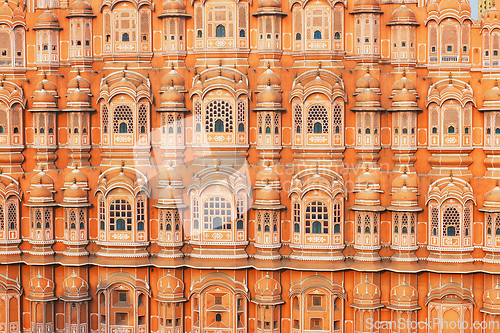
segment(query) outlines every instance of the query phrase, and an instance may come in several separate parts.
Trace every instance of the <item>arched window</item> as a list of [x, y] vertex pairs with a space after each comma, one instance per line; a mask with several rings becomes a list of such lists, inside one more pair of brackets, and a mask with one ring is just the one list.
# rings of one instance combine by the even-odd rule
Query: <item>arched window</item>
[[123, 122], [121, 124], [120, 122], [119, 129], [119, 133], [126, 133], [128, 132], [127, 123]]
[[447, 207], [443, 213], [443, 236], [459, 236], [460, 234], [460, 214], [458, 210], [456, 208], [452, 207]]
[[245, 30], [241, 29], [239, 32], [239, 37], [246, 37]]
[[500, 216], [497, 216], [495, 219], [495, 234], [496, 236], [500, 236]]
[[337, 202], [334, 204], [333, 211], [333, 217], [334, 233], [337, 234], [341, 233], [341, 207], [339, 202]]
[[296, 33], [296, 40], [299, 41], [301, 40], [301, 33]]
[[206, 131], [210, 133], [211, 132], [233, 132], [233, 108], [228, 102], [221, 100], [216, 101], [211, 101], [206, 107]]
[[321, 222], [317, 221], [315, 221], [314, 223], [313, 221], [312, 228], [312, 233], [317, 234], [323, 233], [322, 232], [322, 227]]
[[221, 119], [217, 119], [215, 122], [215, 127], [214, 132], [224, 132], [224, 124], [222, 120]]
[[299, 233], [300, 231], [300, 223], [301, 219], [300, 214], [300, 203], [296, 201], [293, 206], [293, 213], [294, 227], [294, 231], [295, 233]]
[[[328, 133], [328, 128], [329, 122], [327, 109], [321, 105], [314, 105], [309, 108], [308, 112], [307, 125], [307, 133]], [[317, 129], [321, 129], [321, 132], [316, 132]]]
[[322, 35], [321, 31], [317, 30], [315, 31], [314, 32], [314, 39], [322, 39]]
[[109, 210], [109, 223], [110, 231], [132, 231], [132, 209], [130, 203], [126, 200], [122, 199], [118, 199], [113, 201], [110, 205]]
[[305, 220], [305, 233], [311, 233], [311, 226], [312, 228], [312, 233], [328, 233], [329, 221], [328, 208], [323, 202], [319, 201], [313, 201], [307, 205], [306, 209]]
[[134, 126], [133, 125], [133, 113], [132, 109], [128, 106], [124, 105], [118, 105], [113, 112], [113, 133], [133, 133]]
[[219, 38], [226, 37], [226, 29], [224, 25], [220, 24], [216, 26], [216, 37], [221, 37]]
[[407, 214], [403, 214], [402, 219], [401, 228], [402, 234], [408, 234], [408, 218]]
[[364, 227], [364, 232], [365, 234], [369, 234], [371, 231], [371, 223], [370, 219], [371, 220], [369, 215], [365, 215], [364, 221], [365, 229]]
[[334, 39], [339, 40], [341, 39], [341, 36], [339, 32], [335, 32], [334, 37]]
[[454, 126], [449, 126], [448, 129], [448, 134], [453, 134], [455, 133], [455, 129]]
[[137, 200], [136, 207], [136, 211], [137, 227], [137, 231], [144, 231], [145, 229], [145, 204], [144, 199], [140, 198]]
[[220, 229], [225, 230], [231, 230], [232, 228], [231, 224], [232, 220], [232, 210], [231, 203], [223, 197], [211, 197], [205, 201], [203, 213], [204, 225], [204, 230], [216, 230]]
[[323, 132], [322, 129], [322, 124], [320, 122], [316, 122], [315, 124], [314, 122], [314, 133], [317, 134], [321, 134]]
[[127, 33], [123, 33], [122, 36], [122, 42], [129, 42], [130, 40], [129, 34]]

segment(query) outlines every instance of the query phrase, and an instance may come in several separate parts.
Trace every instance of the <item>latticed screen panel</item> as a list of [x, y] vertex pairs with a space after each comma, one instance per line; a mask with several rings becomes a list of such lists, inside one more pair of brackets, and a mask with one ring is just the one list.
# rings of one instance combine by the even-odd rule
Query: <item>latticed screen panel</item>
[[[441, 36], [441, 51], [443, 54], [447, 53], [451, 53], [455, 54], [458, 53], [459, 34], [458, 30], [458, 26], [454, 25], [446, 25], [442, 27]], [[451, 50], [449, 49], [451, 45]]]
[[2, 30], [0, 30], [0, 65], [10, 65], [11, 63], [12, 58], [11, 41], [11, 35], [10, 31]]
[[308, 112], [307, 125], [307, 133], [318, 133], [318, 127], [315, 123], [321, 123], [322, 127], [320, 133], [329, 133], [329, 125], [328, 112], [325, 106], [319, 105], [314, 105], [309, 108]]
[[471, 209], [468, 207], [467, 206], [464, 210], [464, 236], [470, 236], [471, 234], [471, 218], [472, 220], [471, 213]]
[[439, 211], [436, 207], [432, 207], [431, 210], [431, 235], [436, 236], [438, 235], [439, 225]]
[[149, 126], [148, 122], [149, 114], [147, 105], [143, 104], [142, 103], [139, 107], [138, 114], [138, 127], [141, 134], [147, 133]]
[[333, 120], [334, 132], [337, 133], [342, 133], [343, 121], [343, 117], [342, 106], [339, 104], [335, 104], [333, 111]]
[[443, 236], [460, 236], [460, 214], [458, 210], [454, 207], [449, 207], [444, 210], [442, 218], [443, 222], [443, 228], [442, 230]]
[[113, 114], [113, 133], [134, 133], [133, 111], [129, 106], [123, 105], [119, 105], [114, 109]]
[[238, 128], [238, 132], [244, 132], [245, 130], [246, 107], [246, 103], [243, 101], [239, 101], [237, 107], [237, 118]]
[[459, 108], [458, 106], [449, 106], [444, 108], [443, 113], [443, 133], [454, 134], [459, 134], [460, 117]]
[[303, 117], [302, 108], [300, 105], [295, 105], [294, 110], [294, 128], [296, 133], [298, 134], [302, 133], [302, 121]]
[[7, 204], [7, 217], [8, 229], [11, 230], [17, 229], [18, 221], [18, 205], [16, 202], [9, 200]]
[[103, 133], [108, 133], [109, 121], [109, 113], [107, 105], [103, 104], [102, 107], [101, 111], [102, 119], [102, 125]]
[[205, 115], [206, 119], [206, 132], [210, 133], [217, 132], [233, 132], [233, 109], [231, 105], [226, 101], [222, 100], [211, 101], [211, 102], [207, 104], [206, 109]]

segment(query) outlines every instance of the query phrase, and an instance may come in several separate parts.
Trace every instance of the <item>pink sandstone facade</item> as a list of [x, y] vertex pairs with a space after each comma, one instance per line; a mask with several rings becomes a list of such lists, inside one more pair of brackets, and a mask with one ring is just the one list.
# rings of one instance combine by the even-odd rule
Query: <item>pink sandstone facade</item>
[[[500, 11], [494, 6], [478, 21], [473, 21], [468, 0], [254, 0], [90, 0], [6, 0], [0, 8], [0, 333], [280, 333], [428, 333], [500, 333], [500, 107]], [[369, 323], [401, 321], [406, 325], [377, 327]], [[447, 324], [435, 326], [415, 325], [439, 320]], [[496, 324], [480, 327], [472, 324], [483, 321]]]

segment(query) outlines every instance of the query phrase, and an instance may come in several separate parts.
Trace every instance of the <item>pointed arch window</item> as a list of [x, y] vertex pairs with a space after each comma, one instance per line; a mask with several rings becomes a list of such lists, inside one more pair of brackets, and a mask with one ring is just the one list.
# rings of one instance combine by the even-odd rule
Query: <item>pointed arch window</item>
[[226, 29], [224, 25], [222, 24], [220, 24], [216, 26], [216, 37], [221, 38], [226, 37]]

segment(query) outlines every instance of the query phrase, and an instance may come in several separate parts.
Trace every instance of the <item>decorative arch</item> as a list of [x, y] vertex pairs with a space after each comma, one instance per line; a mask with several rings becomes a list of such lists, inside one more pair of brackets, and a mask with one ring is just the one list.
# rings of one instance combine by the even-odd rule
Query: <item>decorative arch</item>
[[249, 109], [249, 103], [251, 99], [251, 92], [247, 76], [236, 69], [232, 68], [221, 66], [204, 70], [193, 79], [193, 86], [190, 92], [190, 98], [193, 99], [194, 111], [193, 123], [194, 133], [194, 145], [239, 145], [248, 143]]
[[299, 328], [303, 330], [334, 331], [336, 327], [341, 327], [344, 316], [344, 305], [347, 300], [347, 296], [343, 287], [320, 275], [312, 275], [297, 283], [291, 286], [289, 293], [289, 297], [292, 304], [292, 321], [295, 328]]
[[472, 246], [473, 228], [472, 224], [473, 218], [473, 209], [476, 204], [474, 195], [471, 186], [463, 180], [451, 177], [449, 178], [443, 178], [436, 181], [430, 185], [426, 200], [429, 212], [429, 229], [430, 249], [460, 248], [464, 251], [472, 251]]

